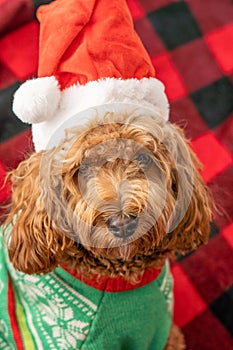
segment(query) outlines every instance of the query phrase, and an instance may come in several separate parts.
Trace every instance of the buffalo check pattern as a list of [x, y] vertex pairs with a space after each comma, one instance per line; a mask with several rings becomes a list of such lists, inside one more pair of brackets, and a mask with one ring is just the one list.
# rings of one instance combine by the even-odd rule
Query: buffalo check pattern
[[[202, 177], [212, 190], [217, 208], [213, 220], [209, 244], [186, 256], [179, 256], [172, 266], [172, 270], [175, 280], [175, 321], [182, 329], [186, 337], [187, 348], [191, 350], [226, 350], [233, 349], [233, 204], [233, 86], [233, 5], [231, 0], [188, 0], [184, 1], [172, 0], [128, 0], [128, 5], [133, 17], [135, 28], [148, 51], [157, 73], [157, 77], [164, 82], [171, 107], [171, 120], [184, 128], [193, 148], [203, 163]], [[6, 171], [13, 168], [33, 150], [30, 129], [15, 118], [11, 110], [11, 106], [13, 93], [23, 81], [36, 75], [38, 59], [38, 43], [39, 27], [35, 17], [36, 8], [51, 1], [25, 0], [0, 0], [0, 139], [0, 201], [3, 202], [10, 197], [9, 183], [3, 184]]]

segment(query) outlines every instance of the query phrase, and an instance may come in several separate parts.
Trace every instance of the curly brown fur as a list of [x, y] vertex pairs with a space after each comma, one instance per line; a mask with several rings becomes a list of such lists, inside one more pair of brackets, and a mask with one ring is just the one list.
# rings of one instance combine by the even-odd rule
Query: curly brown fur
[[[207, 242], [211, 215], [208, 192], [199, 174], [200, 164], [190, 148], [181, 130], [177, 126], [164, 122], [160, 117], [154, 118], [146, 116], [113, 116], [107, 115], [102, 123], [94, 121], [85, 129], [74, 130], [68, 134], [64, 142], [53, 150], [35, 153], [11, 173], [13, 191], [11, 209], [5, 227], [12, 223], [13, 227], [7, 239], [10, 259], [16, 269], [29, 274], [36, 273], [47, 273], [59, 265], [65, 265], [86, 277], [96, 274], [103, 276], [122, 276], [133, 283], [139, 279], [145, 269], [154, 267], [161, 268], [166, 258], [176, 252], [188, 252]], [[125, 239], [115, 237], [108, 229], [108, 219], [116, 216], [139, 217], [137, 228], [133, 236]], [[140, 154], [148, 154], [150, 159], [148, 164], [140, 164]]]
[[164, 350], [185, 350], [186, 348], [184, 336], [179, 328], [174, 324], [171, 327], [169, 337], [166, 346]]

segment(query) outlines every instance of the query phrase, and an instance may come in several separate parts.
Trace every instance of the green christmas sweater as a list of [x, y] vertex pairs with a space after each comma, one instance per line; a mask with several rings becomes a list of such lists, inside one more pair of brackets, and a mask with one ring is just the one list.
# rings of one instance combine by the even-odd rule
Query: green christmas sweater
[[156, 278], [153, 271], [147, 271], [140, 286], [133, 286], [116, 279], [106, 279], [104, 283], [92, 285], [85, 283], [68, 271], [60, 267], [46, 275], [26, 275], [15, 270], [9, 261], [5, 246], [1, 238], [0, 243], [0, 349], [5, 350], [22, 349], [31, 350], [66, 350], [70, 349], [91, 350], [163, 350], [170, 330], [173, 299], [172, 294], [172, 279], [167, 261], [163, 269]]

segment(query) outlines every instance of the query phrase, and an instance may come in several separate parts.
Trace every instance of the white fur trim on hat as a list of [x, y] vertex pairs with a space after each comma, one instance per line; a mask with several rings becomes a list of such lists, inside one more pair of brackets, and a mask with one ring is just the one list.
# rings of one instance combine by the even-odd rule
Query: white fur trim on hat
[[81, 111], [97, 105], [108, 103], [116, 103], [114, 102], [135, 104], [154, 109], [166, 120], [168, 120], [169, 114], [169, 105], [167, 97], [165, 93], [165, 88], [162, 82], [155, 78], [144, 78], [140, 80], [134, 78], [130, 79], [106, 78], [88, 82], [86, 85], [74, 85], [68, 88], [63, 91], [60, 106], [60, 110], [66, 119], [67, 114], [71, 116]]
[[61, 95], [58, 82], [54, 76], [49, 77], [45, 77], [29, 80], [22, 84], [15, 94], [12, 108], [14, 113], [24, 122], [29, 124], [40, 123], [53, 117], [58, 107]]
[[[21, 102], [20, 115], [21, 120], [28, 122], [33, 124], [32, 128], [33, 140], [36, 152], [48, 148], [49, 141], [57, 129], [64, 125], [72, 118], [72, 127], [76, 125], [83, 125], [87, 123], [87, 112], [83, 119], [81, 111], [85, 111], [97, 106], [112, 104], [131, 104], [154, 111], [154, 115], [160, 116], [167, 122], [169, 114], [169, 105], [162, 82], [155, 78], [144, 78], [140, 80], [134, 78], [125, 80], [113, 78], [100, 79], [96, 81], [91, 81], [84, 85], [76, 84], [60, 92], [57, 91], [58, 84], [53, 76], [48, 78], [41, 78], [24, 83], [20, 89], [16, 92], [13, 110], [19, 116], [18, 107], [19, 101], [21, 94], [21, 89], [25, 91], [25, 86], [28, 86], [28, 105]], [[32, 89], [31, 84], [35, 87], [40, 82], [47, 82], [40, 88]], [[53, 142], [53, 147], [59, 144], [62, 138], [56, 138], [55, 145]], [[33, 98], [30, 97], [33, 91]], [[93, 112], [90, 111], [90, 117]], [[76, 119], [72, 117], [77, 115]]]

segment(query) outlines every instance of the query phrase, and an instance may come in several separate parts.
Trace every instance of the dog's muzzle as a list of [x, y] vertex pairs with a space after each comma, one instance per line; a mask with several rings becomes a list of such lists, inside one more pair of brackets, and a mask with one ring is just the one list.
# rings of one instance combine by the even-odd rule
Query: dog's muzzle
[[115, 236], [119, 238], [125, 239], [133, 235], [137, 227], [138, 223], [138, 218], [134, 216], [127, 216], [123, 215], [125, 216], [114, 216], [110, 217], [107, 221], [107, 226], [110, 232]]

